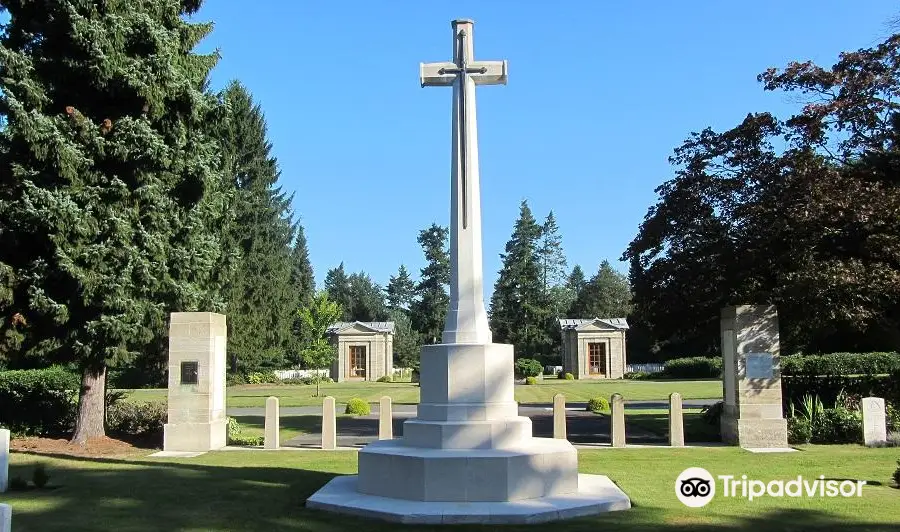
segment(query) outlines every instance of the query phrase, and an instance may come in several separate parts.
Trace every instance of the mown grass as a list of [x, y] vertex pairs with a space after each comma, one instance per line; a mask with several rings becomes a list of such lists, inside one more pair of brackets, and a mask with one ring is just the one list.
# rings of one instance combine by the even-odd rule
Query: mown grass
[[[868, 449], [858, 446], [806, 446], [802, 452], [760, 455], [729, 447], [696, 449], [636, 448], [579, 451], [580, 472], [609, 475], [632, 499], [632, 510], [540, 526], [509, 526], [503, 530], [516, 531], [593, 532], [599, 530], [692, 532], [718, 530], [745, 531], [896, 531], [900, 507], [900, 491], [888, 486], [898, 455], [897, 449]], [[13, 531], [102, 530], [131, 531], [179, 530], [292, 531], [326, 532], [348, 530], [381, 532], [400, 528], [395, 525], [305, 509], [304, 500], [336, 474], [355, 473], [357, 466], [356, 452], [292, 451], [226, 451], [209, 453], [193, 459], [164, 459], [142, 458], [127, 460], [77, 459], [12, 453], [10, 476], [30, 477], [36, 463], [47, 465], [51, 489], [5, 493], [3, 499], [13, 507]], [[765, 498], [754, 500], [716, 496], [705, 508], [693, 509], [683, 506], [675, 497], [674, 480], [682, 470], [693, 466], [704, 467], [714, 475], [747, 475], [758, 480], [792, 479], [798, 477], [867, 480], [862, 497], [825, 499], [817, 498]], [[495, 530], [495, 527], [459, 526], [452, 530]], [[404, 526], [409, 531], [434, 530], [430, 527]]]

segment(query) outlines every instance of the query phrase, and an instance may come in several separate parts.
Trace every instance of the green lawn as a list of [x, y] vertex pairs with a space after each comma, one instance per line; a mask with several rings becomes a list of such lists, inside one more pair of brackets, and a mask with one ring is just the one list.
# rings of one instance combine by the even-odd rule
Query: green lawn
[[[563, 393], [569, 402], [586, 402], [589, 398], [597, 396], [609, 397], [614, 393], [620, 393], [628, 400], [664, 400], [673, 392], [679, 392], [686, 399], [722, 398], [722, 384], [720, 380], [680, 381], [639, 381], [621, 380], [599, 381], [568, 381], [552, 378], [531, 386], [521, 385], [516, 386], [516, 400], [523, 404], [534, 403], [551, 403], [554, 394]], [[266, 397], [273, 396], [279, 397], [281, 407], [300, 406], [321, 406], [321, 397], [315, 397], [315, 385], [247, 385], [227, 387], [227, 407], [264, 407]], [[359, 397], [374, 404], [384, 395], [390, 396], [394, 403], [416, 404], [419, 400], [419, 389], [417, 385], [405, 383], [344, 382], [320, 385], [322, 394], [334, 396], [337, 403], [344, 403], [352, 397]], [[128, 399], [136, 401], [165, 401], [166, 389], [130, 390]]]
[[[543, 526], [506, 527], [502, 530], [574, 532], [657, 530], [687, 532], [721, 530], [757, 532], [768, 531], [896, 531], [900, 510], [900, 490], [888, 487], [900, 449], [866, 449], [859, 446], [808, 446], [798, 453], [758, 455], [730, 447], [694, 449], [633, 448], [579, 451], [581, 472], [607, 474], [629, 494], [634, 506], [631, 510]], [[13, 452], [10, 475], [30, 478], [34, 464], [45, 463], [51, 476], [50, 489], [6, 493], [2, 499], [13, 507], [13, 528], [16, 532], [114, 530], [118, 532], [167, 530], [304, 531], [388, 531], [401, 529], [394, 525], [304, 509], [304, 500], [335, 474], [356, 472], [355, 452], [292, 451], [212, 452], [197, 458], [179, 460], [143, 458], [124, 460], [53, 458]], [[717, 497], [703, 509], [684, 508], [674, 495], [674, 478], [689, 466], [706, 467], [713, 475], [728, 474], [764, 480], [805, 478], [859, 479], [869, 481], [861, 497], [828, 499], [810, 498], [765, 498], [753, 500]], [[460, 526], [452, 530], [493, 530], [497, 528]], [[435, 528], [408, 526], [401, 530], [417, 531]]]
[[[625, 419], [626, 433], [630, 428], [637, 427], [657, 435], [667, 441], [669, 432], [669, 414], [668, 409], [630, 409], [625, 410]], [[684, 434], [686, 443], [704, 443], [721, 441], [719, 426], [709, 424], [702, 418], [701, 409], [692, 409], [684, 408], [683, 413]]]

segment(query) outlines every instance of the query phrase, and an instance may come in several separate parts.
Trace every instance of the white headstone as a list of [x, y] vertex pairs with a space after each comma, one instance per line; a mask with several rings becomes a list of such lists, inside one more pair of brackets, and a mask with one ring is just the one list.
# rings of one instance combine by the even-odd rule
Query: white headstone
[[11, 528], [12, 510], [11, 506], [7, 504], [0, 504], [0, 532], [11, 532]]
[[280, 427], [279, 406], [279, 401], [277, 397], [268, 397], [266, 403], [264, 437], [264, 449], [278, 449], [280, 445], [279, 434]]
[[0, 429], [0, 493], [6, 492], [8, 486], [9, 447], [10, 445], [10, 431], [7, 429]]
[[863, 421], [864, 442], [866, 446], [882, 443], [887, 440], [886, 427], [886, 418], [885, 403], [883, 398], [868, 397], [862, 399], [861, 406]]

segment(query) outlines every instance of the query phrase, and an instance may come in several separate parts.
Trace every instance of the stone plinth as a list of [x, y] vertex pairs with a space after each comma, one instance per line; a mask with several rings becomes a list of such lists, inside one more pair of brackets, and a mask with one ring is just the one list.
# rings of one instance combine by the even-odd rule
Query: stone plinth
[[276, 397], [270, 397], [266, 399], [264, 434], [264, 449], [278, 449], [280, 446], [280, 416], [279, 399]]
[[226, 341], [227, 337], [226, 317], [221, 314], [202, 312], [172, 313], [170, 321], [168, 377], [168, 417], [164, 429], [164, 451], [207, 451], [225, 447], [227, 440], [227, 420], [225, 414]]
[[684, 446], [683, 404], [681, 394], [674, 392], [669, 396], [669, 444], [673, 447], [680, 447]]
[[774, 306], [758, 306], [744, 305], [723, 308], [721, 315], [721, 327], [723, 362], [724, 408], [721, 420], [722, 437], [724, 442], [747, 448], [788, 448], [786, 422], [782, 414], [782, 403], [779, 336], [777, 312]]
[[626, 443], [625, 412], [625, 408], [624, 397], [617, 393], [612, 395], [610, 400], [611, 416], [611, 443], [612, 447], [625, 447]]
[[336, 422], [335, 399], [330, 396], [326, 396], [323, 401], [321, 448], [327, 450], [333, 450], [337, 448], [336, 437]]
[[554, 395], [553, 400], [553, 432], [554, 438], [567, 440], [567, 434], [565, 402], [565, 396], [559, 393]]
[[392, 399], [388, 396], [384, 396], [380, 398], [379, 405], [379, 439], [384, 440], [389, 440], [393, 438], [392, 404]]

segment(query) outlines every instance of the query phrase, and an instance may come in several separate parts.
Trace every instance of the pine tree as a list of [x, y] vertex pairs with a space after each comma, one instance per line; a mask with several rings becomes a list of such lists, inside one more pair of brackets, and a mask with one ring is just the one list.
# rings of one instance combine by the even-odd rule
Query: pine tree
[[221, 254], [220, 227], [227, 225], [227, 191], [220, 171], [216, 145], [203, 128], [218, 102], [203, 91], [209, 72], [217, 60], [217, 55], [201, 56], [190, 51], [211, 29], [211, 25], [187, 22], [185, 16], [198, 10], [200, 1], [87, 2], [63, 0], [25, 2], [0, 0], [10, 19], [0, 39], [0, 106], [7, 122], [0, 132], [0, 263], [10, 266], [16, 281], [10, 311], [27, 323], [28, 333], [21, 346], [25, 356], [77, 364], [82, 381], [73, 440], [81, 443], [104, 434], [104, 403], [107, 367], [125, 365], [140, 352], [158, 347], [170, 311], [220, 310]]
[[324, 280], [324, 289], [327, 293], [330, 300], [338, 304], [342, 309], [342, 319], [346, 321], [350, 319], [351, 305], [349, 279], [345, 271], [343, 261], [339, 266], [328, 271]]
[[232, 82], [221, 96], [225, 116], [216, 131], [221, 144], [224, 174], [235, 190], [232, 207], [235, 219], [228, 233], [228, 248], [237, 252], [236, 268], [230, 277], [226, 292], [229, 323], [229, 352], [232, 372], [276, 367], [282, 363], [291, 339], [297, 305], [297, 295], [291, 285], [292, 268], [291, 245], [295, 235], [290, 206], [292, 198], [282, 193], [277, 185], [279, 174], [276, 159], [271, 156], [271, 145], [267, 140], [265, 119], [259, 105], [254, 103], [248, 91], [239, 82]]
[[415, 296], [416, 286], [404, 265], [401, 265], [396, 276], [391, 276], [386, 291], [386, 299], [388, 307], [392, 309], [399, 309], [408, 310]]
[[631, 312], [631, 293], [627, 278], [612, 268], [609, 262], [604, 259], [597, 272], [584, 286], [579, 292], [568, 313], [571, 318], [608, 318], [625, 317]]
[[393, 346], [394, 366], [406, 368], [418, 368], [419, 364], [421, 345], [419, 336], [412, 328], [412, 322], [406, 312], [401, 309], [389, 309], [389, 319], [394, 322]]
[[538, 254], [540, 265], [541, 282], [545, 295], [549, 293], [550, 289], [564, 283], [566, 279], [566, 270], [567, 262], [562, 245], [562, 238], [552, 210], [551, 210], [541, 228], [541, 235], [538, 250]]
[[580, 265], [575, 265], [572, 271], [569, 275], [566, 281], [566, 287], [570, 290], [577, 296], [587, 283], [585, 275]]
[[384, 290], [372, 280], [370, 276], [363, 271], [349, 275], [348, 280], [350, 308], [345, 314], [347, 321], [384, 321], [388, 319], [388, 314], [384, 302]]
[[448, 287], [450, 280], [450, 260], [448, 246], [448, 228], [433, 224], [428, 228], [421, 231], [416, 241], [422, 246], [427, 264], [420, 272], [420, 280], [416, 288], [416, 298], [412, 306], [410, 316], [413, 328], [420, 336], [422, 344], [433, 344], [441, 341], [445, 318], [449, 307]]
[[314, 272], [310, 261], [307, 241], [304, 227], [298, 223], [296, 227], [296, 239], [292, 249], [291, 258], [292, 271], [290, 284], [297, 296], [298, 305], [303, 306], [308, 305], [312, 300], [315, 295], [315, 287]]
[[551, 319], [541, 279], [541, 269], [538, 252], [542, 228], [535, 220], [527, 203], [523, 201], [520, 206], [520, 214], [510, 239], [505, 246], [505, 253], [501, 254], [502, 266], [492, 294], [490, 320], [495, 342], [515, 344], [518, 356], [529, 358], [549, 355], [551, 348], [547, 321]]

